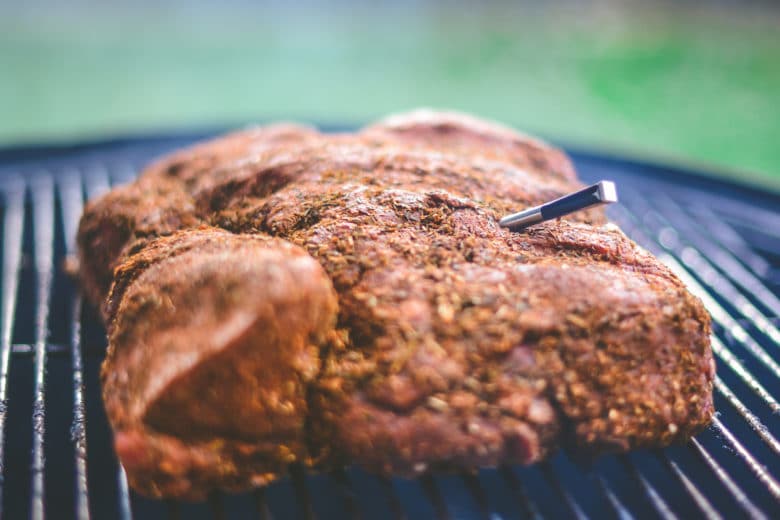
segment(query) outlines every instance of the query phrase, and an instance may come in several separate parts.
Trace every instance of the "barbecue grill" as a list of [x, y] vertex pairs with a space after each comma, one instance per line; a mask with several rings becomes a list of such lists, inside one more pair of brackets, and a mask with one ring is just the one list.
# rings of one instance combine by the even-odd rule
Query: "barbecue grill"
[[149, 159], [201, 137], [193, 135], [119, 141], [57, 149], [34, 148], [0, 151], [1, 224], [0, 333], [0, 441], [2, 512], [7, 518], [153, 518], [170, 516], [176, 518], [455, 518], [502, 519], [530, 517], [619, 518], [767, 518], [780, 515], [780, 286], [780, 197], [680, 169], [574, 152], [573, 157], [583, 180], [615, 179], [622, 201], [610, 209], [611, 216], [628, 234], [670, 266], [704, 302], [714, 320], [713, 348], [717, 356], [716, 406], [718, 413], [712, 425], [687, 445], [582, 461], [563, 453], [542, 465], [483, 470], [476, 474], [426, 476], [416, 480], [377, 478], [353, 467], [315, 476], [293, 466], [287, 479], [245, 495], [214, 495], [204, 504], [194, 504], [147, 500], [132, 493], [115, 457], [101, 401], [98, 374], [105, 347], [105, 335], [93, 310], [86, 308], [61, 266], [74, 249], [74, 234], [84, 201], [132, 179]]

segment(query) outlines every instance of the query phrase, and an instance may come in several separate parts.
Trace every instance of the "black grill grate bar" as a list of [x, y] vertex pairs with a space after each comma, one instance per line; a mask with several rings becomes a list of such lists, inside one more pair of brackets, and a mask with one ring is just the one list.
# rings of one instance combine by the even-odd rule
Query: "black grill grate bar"
[[529, 518], [533, 520], [538, 520], [542, 518], [539, 508], [534, 501], [532, 501], [527, 491], [513, 470], [510, 467], [504, 466], [499, 470], [503, 478], [506, 482], [513, 495], [516, 499], [520, 508], [525, 514]]
[[17, 297], [22, 256], [22, 244], [24, 224], [24, 210], [25, 188], [23, 183], [17, 179], [12, 179], [7, 182], [3, 195], [5, 207], [3, 230], [2, 298], [2, 311], [0, 329], [0, 517], [3, 510], [2, 498], [5, 475], [5, 431], [8, 408], [8, 382], [14, 318], [16, 311]]
[[[659, 514], [665, 518], [666, 511], [663, 500], [656, 505], [656, 498], [660, 498], [661, 495], [650, 482], [642, 476], [642, 473], [630, 457], [623, 457], [622, 462], [628, 471], [639, 482], [640, 486], [646, 497], [656, 508]], [[612, 501], [609, 495], [611, 491], [606, 480], [599, 476], [602, 485], [609, 500]], [[617, 497], [612, 493], [616, 501]]]
[[561, 497], [571, 513], [571, 517], [580, 520], [585, 520], [589, 517], [584, 512], [573, 496], [563, 485], [550, 462], [546, 461], [539, 466], [541, 470], [548, 482], [556, 492]]
[[123, 160], [117, 162], [111, 172], [112, 185], [118, 185], [130, 182], [137, 177], [137, 169], [129, 162]]
[[[680, 278], [692, 293], [702, 299], [708, 311], [712, 314], [712, 305], [718, 305], [709, 294], [688, 272], [674, 257], [666, 253], [657, 245], [639, 228], [634, 225], [637, 219], [621, 206], [613, 206], [613, 215], [625, 232], [655, 255]], [[780, 413], [780, 404], [746, 368], [731, 351], [713, 334], [711, 341], [713, 352], [758, 396], [766, 403], [773, 412]]]
[[[737, 311], [753, 323], [755, 327], [771, 339], [776, 345], [780, 347], [780, 333], [767, 317], [734, 286], [724, 276], [719, 273], [709, 261], [695, 249], [683, 246], [679, 256], [685, 265], [698, 275], [702, 280], [716, 292], [724, 296]], [[738, 332], [744, 336], [747, 332]]]
[[[654, 200], [663, 214], [663, 218], [668, 222], [673, 222], [676, 229], [681, 232], [686, 240], [703, 253], [722, 272], [743, 288], [775, 316], [780, 316], [780, 300], [773, 293], [730, 252], [705, 236], [698, 227], [698, 218], [696, 221], [697, 225], [693, 224], [694, 220], [675, 202], [667, 196], [661, 194], [655, 196]], [[768, 320], [759, 312], [756, 321], [763, 319], [761, 325], [767, 329], [766, 333], [772, 337], [776, 343], [780, 344], [780, 334], [771, 323], [767, 326]], [[750, 256], [758, 256], [754, 254]]]
[[49, 298], [51, 293], [54, 273], [54, 252], [55, 200], [52, 177], [48, 174], [43, 174], [32, 180], [33, 225], [35, 244], [34, 252], [37, 283], [37, 292], [35, 318], [35, 339], [34, 395], [32, 419], [33, 425], [32, 463], [31, 519], [44, 519], [44, 473], [45, 399], [46, 342], [48, 334], [48, 325], [50, 306]]
[[83, 364], [81, 352], [81, 339], [80, 318], [82, 303], [80, 296], [74, 296], [72, 303], [72, 317], [71, 348], [73, 380], [73, 399], [74, 405], [71, 429], [71, 440], [74, 446], [75, 466], [75, 516], [80, 520], [86, 520], [90, 518], [87, 473], [87, 448], [85, 403], [84, 399]]
[[640, 486], [659, 515], [666, 520], [677, 520], [677, 516], [671, 509], [661, 495], [636, 467], [628, 456], [622, 455], [620, 460], [631, 476]]
[[340, 468], [330, 472], [330, 476], [337, 485], [340, 492], [344, 499], [347, 517], [356, 520], [360, 519], [361, 517], [358, 506], [355, 499], [355, 492], [353, 488], [351, 480], [344, 468]]
[[479, 478], [474, 473], [464, 473], [461, 476], [465, 486], [469, 491], [471, 495], [478, 507], [482, 518], [489, 519], [490, 517], [490, 509], [489, 500], [485, 491], [482, 486]]
[[753, 519], [767, 519], [766, 515], [758, 509], [731, 477], [717, 462], [713, 456], [708, 452], [704, 448], [697, 439], [693, 438], [689, 444], [693, 450], [704, 462], [708, 466], [719, 481], [720, 481], [742, 509]]
[[715, 378], [715, 388], [751, 427], [754, 431], [775, 454], [780, 455], [780, 442], [770, 433], [768, 429], [742, 402], [726, 384], [718, 377]]
[[593, 467], [592, 461], [585, 462], [585, 459], [573, 460], [569, 457], [569, 461], [573, 463], [592, 486], [592, 488], [600, 492], [604, 499], [610, 511], [614, 512], [614, 516], [620, 519], [627, 519], [634, 518], [632, 514], [622, 503], [610, 485], [607, 479]]
[[702, 226], [708, 231], [709, 235], [734, 256], [750, 268], [758, 277], [764, 277], [771, 271], [771, 265], [763, 257], [754, 253], [750, 247], [733, 227], [723, 221], [712, 211], [703, 205], [694, 203], [686, 211]]
[[383, 476], [377, 476], [378, 480], [380, 483], [386, 497], [394, 518], [398, 520], [405, 520], [406, 516], [403, 510], [403, 506], [393, 483], [390, 478]]
[[[678, 241], [678, 233], [672, 227], [650, 223], [648, 221], [664, 219], [654, 211], [647, 208], [642, 221], [646, 228], [654, 234], [655, 240], [664, 250], [680, 259], [686, 267], [715, 292], [727, 298], [736, 309], [759, 329], [768, 334], [763, 329], [776, 333], [777, 329], [761, 315], [760, 311], [750, 302], [723, 276], [695, 249]], [[780, 365], [772, 357], [723, 306], [705, 290], [699, 295], [712, 318], [736, 339], [760, 362], [767, 367], [775, 378], [780, 379]], [[763, 320], [755, 321], [759, 315]]]
[[434, 478], [430, 474], [426, 474], [418, 479], [426, 497], [433, 506], [437, 520], [450, 520], [450, 515], [437, 484]]
[[674, 253], [709, 286], [722, 295], [744, 316], [753, 322], [758, 330], [770, 337], [775, 344], [780, 346], [780, 332], [759, 309], [722, 274], [715, 267], [716, 265], [733, 280], [755, 296], [766, 308], [776, 315], [780, 315], [780, 302], [765, 285], [751, 274], [735, 259], [727, 253], [711, 243], [688, 224], [684, 223], [689, 219], [683, 214], [675, 215], [674, 207], [666, 209], [676, 222], [673, 228], [667, 217], [646, 208], [644, 220], [647, 225], [656, 229], [661, 243], [666, 249]]
[[[780, 410], [780, 404], [747, 370], [736, 357], [720, 340], [716, 335], [711, 335], [711, 343], [713, 351], [750, 389], [766, 403], [773, 413], [778, 413]], [[678, 275], [685, 283], [685, 279]]]
[[104, 164], [97, 163], [91, 165], [85, 169], [84, 176], [84, 180], [87, 196], [87, 200], [92, 200], [97, 198], [109, 191], [111, 187], [107, 170]]
[[256, 511], [260, 520], [272, 520], [272, 516], [269, 510], [265, 494], [265, 487], [259, 487], [253, 492], [255, 507]]
[[767, 488], [776, 500], [780, 502], [780, 483], [769, 473], [764, 465], [758, 462], [756, 458], [752, 455], [736, 437], [722, 422], [716, 415], [713, 419], [713, 428], [722, 435], [735, 452], [743, 461], [754, 474]]
[[[86, 169], [84, 180], [87, 194], [87, 199], [91, 200], [100, 196], [109, 191], [111, 187], [108, 171], [104, 164], [100, 163], [94, 163]], [[126, 473], [120, 462], [118, 468], [116, 477], [118, 488], [118, 503], [119, 515], [122, 520], [132, 520], [132, 512], [130, 496]]]
[[700, 204], [716, 208], [722, 220], [732, 221], [762, 229], [780, 239], [780, 216], [775, 210], [771, 211], [756, 204], [750, 203], [727, 197], [713, 195], [705, 191], [695, 190], [681, 186], [675, 186], [675, 191], [682, 200], [698, 200]]
[[[71, 351], [71, 344], [57, 343], [46, 343], [47, 356], [55, 356], [70, 355]], [[11, 345], [11, 353], [15, 356], [30, 356], [35, 354], [35, 344], [23, 343], [18, 343]], [[103, 352], [97, 348], [93, 348], [87, 352], [93, 355], [99, 355]]]
[[298, 465], [292, 465], [289, 470], [290, 477], [292, 481], [293, 487], [302, 518], [306, 520], [315, 520], [316, 518], [311, 497], [307, 485], [305, 475], [302, 468]]
[[619, 520], [632, 520], [634, 517], [620, 501], [613, 491], [604, 477], [595, 473], [593, 477], [598, 487], [606, 497], [616, 515]]
[[660, 457], [664, 463], [675, 475], [681, 483], [697, 506], [708, 519], [713, 520], [719, 520], [723, 518], [715, 509], [706, 497], [682, 470], [678, 464], [662, 453]]
[[67, 169], [60, 174], [57, 179], [57, 189], [60, 196], [60, 200], [62, 215], [62, 222], [64, 235], [65, 251], [66, 255], [74, 255], [77, 253], [76, 246], [76, 236], [79, 222], [83, 208], [84, 203], [83, 196], [83, 188], [80, 176], [76, 170], [71, 169]]
[[[734, 354], [717, 336], [713, 335], [711, 339], [713, 351], [733, 369], [747, 385], [756, 391], [775, 413], [780, 412], [780, 405], [777, 401], [739, 361]], [[706, 291], [682, 266], [667, 255], [662, 254], [658, 257], [682, 280], [692, 293], [701, 299], [714, 320], [718, 321], [718, 317], [723, 309]], [[727, 321], [734, 319], [727, 315]]]
[[[80, 520], [87, 520], [89, 516], [88, 488], [86, 463], [87, 457], [86, 420], [83, 381], [83, 365], [81, 347], [81, 318], [82, 302], [79, 294], [76, 290], [71, 297], [72, 315], [70, 320], [71, 330], [70, 344], [66, 347], [71, 355], [71, 364], [73, 380], [73, 415], [70, 433], [74, 448], [75, 464], [75, 517]], [[83, 206], [81, 178], [72, 171], [66, 171], [58, 180], [58, 188], [60, 197], [66, 256], [76, 255], [75, 239], [78, 222]], [[47, 351], [51, 354], [51, 345]]]
[[132, 520], [132, 511], [130, 501], [129, 488], [125, 470], [121, 464], [118, 464], [117, 482], [119, 494], [118, 500], [119, 514], [119, 518], [122, 520]]

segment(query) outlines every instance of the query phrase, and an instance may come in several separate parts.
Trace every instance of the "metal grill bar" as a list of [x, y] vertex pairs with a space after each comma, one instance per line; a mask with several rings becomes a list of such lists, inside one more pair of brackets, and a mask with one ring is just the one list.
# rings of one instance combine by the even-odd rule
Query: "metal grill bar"
[[688, 209], [689, 214], [708, 231], [709, 235], [713, 238], [733, 255], [750, 268], [758, 277], [764, 277], [769, 273], [771, 266], [764, 258], [752, 252], [751, 248], [736, 231], [708, 208], [700, 204], [693, 203]]
[[[668, 247], [673, 249], [685, 262], [688, 255], [694, 270], [701, 273], [701, 277], [718, 292], [727, 297], [741, 313], [754, 320], [760, 330], [772, 338], [774, 342], [780, 345], [780, 332], [764, 316], [727, 278], [746, 289], [748, 293], [759, 301], [776, 316], [780, 314], [780, 301], [762, 282], [746, 269], [732, 254], [702, 233], [698, 226], [694, 226], [689, 216], [674, 200], [660, 192], [653, 195], [651, 204], [645, 197], [640, 197], [631, 189], [626, 195], [635, 197], [631, 200], [632, 206], [639, 208], [647, 225], [652, 228], [659, 230], [659, 236], [669, 240]], [[741, 253], [748, 259], [761, 258], [748, 250]], [[687, 247], [681, 242], [680, 237], [695, 248]], [[722, 276], [714, 267], [719, 266]], [[716, 216], [713, 222], [719, 222]]]
[[538, 520], [542, 518], [539, 508], [530, 498], [526, 490], [512, 469], [508, 467], [503, 467], [499, 470], [506, 481], [509, 487], [513, 492], [513, 496], [516, 497], [519, 506], [524, 515], [534, 520]]
[[577, 462], [575, 458], [574, 463], [598, 492], [600, 492], [613, 515], [620, 519], [629, 519], [634, 517], [631, 513], [622, 503], [606, 478], [596, 470], [592, 464], [593, 461], [587, 461], [581, 460]]
[[561, 479], [557, 476], [553, 467], [548, 461], [541, 464], [542, 472], [549, 483], [561, 497], [568, 508], [573, 518], [580, 520], [587, 520], [587, 516], [582, 510], [580, 506], [568, 490], [562, 486]]
[[[737, 359], [731, 351], [716, 336], [712, 336], [711, 341], [712, 347], [717, 356], [724, 360], [731, 369], [740, 376], [741, 379], [763, 399], [774, 412], [780, 412], [780, 405], [778, 402]], [[672, 258], [662, 254], [658, 257], [684, 282], [691, 292], [700, 298], [709, 312], [714, 317], [713, 310], [717, 313], [717, 304], [701, 286]]]
[[73, 395], [74, 403], [73, 420], [71, 430], [71, 439], [74, 445], [75, 467], [76, 472], [75, 479], [75, 515], [80, 520], [86, 520], [90, 518], [89, 510], [87, 476], [87, 453], [86, 420], [83, 386], [83, 364], [81, 354], [80, 336], [81, 332], [80, 325], [80, 318], [82, 307], [81, 297], [73, 298], [72, 336], [71, 348], [73, 377]]
[[[685, 265], [690, 267], [708, 285], [728, 300], [730, 305], [737, 309], [739, 313], [749, 319], [757, 329], [770, 338], [776, 345], [780, 345], [780, 332], [758, 308], [754, 305], [732, 284], [714, 268], [713, 264], [706, 260], [704, 256], [694, 249], [685, 246], [681, 252], [680, 257]], [[747, 336], [747, 332], [743, 329], [738, 332], [741, 337]], [[750, 282], [744, 281], [745, 286]]]
[[[780, 404], [775, 399], [747, 370], [737, 359], [733, 354], [714, 334], [711, 338], [711, 343], [713, 350], [718, 357], [725, 362], [728, 367], [732, 369], [749, 388], [765, 402], [774, 413], [780, 412]], [[685, 281], [685, 277], [677, 276]]]
[[[780, 316], [780, 300], [730, 252], [716, 243], [710, 240], [692, 225], [690, 216], [672, 199], [662, 194], [654, 195], [654, 201], [662, 211], [663, 219], [667, 222], [674, 222], [675, 228], [684, 234], [684, 238], [710, 259], [714, 265], [718, 266], [722, 272], [743, 288], [776, 316]], [[760, 330], [773, 338], [776, 343], [780, 344], [780, 332], [753, 306], [744, 307], [756, 316], [756, 320], [761, 326]]]
[[426, 474], [418, 479], [429, 501], [433, 504], [437, 520], [449, 520], [450, 516], [437, 485], [436, 482], [431, 475]]
[[[74, 446], [75, 468], [75, 515], [78, 520], [86, 520], [90, 518], [89, 511], [86, 462], [87, 458], [86, 421], [83, 383], [83, 365], [81, 349], [81, 323], [82, 301], [78, 292], [74, 292], [71, 297], [72, 313], [70, 322], [71, 332], [71, 342], [68, 348], [71, 354], [73, 379], [73, 418], [71, 428], [71, 440]], [[62, 219], [65, 241], [65, 252], [68, 257], [74, 258], [76, 254], [75, 240], [78, 220], [82, 212], [83, 202], [82, 188], [80, 178], [76, 172], [69, 171], [58, 180], [62, 214]]]
[[255, 504], [256, 511], [260, 520], [271, 520], [271, 514], [267, 504], [264, 487], [260, 487], [254, 492]]
[[62, 219], [61, 223], [63, 227], [65, 250], [65, 254], [69, 256], [76, 255], [76, 236], [79, 222], [83, 208], [84, 187], [79, 171], [69, 168], [60, 174], [56, 179], [58, 192], [60, 196]]
[[715, 387], [718, 392], [725, 397], [728, 402], [735, 408], [740, 415], [751, 427], [754, 431], [774, 453], [780, 455], [780, 444], [770, 432], [766, 426], [746, 407], [726, 384], [718, 377], [715, 378]]
[[122, 520], [132, 520], [132, 512], [130, 498], [129, 488], [126, 473], [122, 465], [119, 463], [117, 478], [119, 493], [119, 518]]
[[744, 511], [752, 518], [757, 519], [767, 519], [766, 515], [756, 507], [754, 503], [750, 500], [744, 492], [733, 480], [729, 475], [704, 448], [694, 437], [690, 444], [694, 450], [700, 457], [710, 468], [719, 480]]
[[682, 484], [695, 503], [708, 519], [715, 520], [723, 518], [714, 508], [704, 495], [680, 468], [675, 462], [665, 455], [661, 455], [661, 458], [665, 464], [675, 475]]
[[780, 501], [780, 485], [768, 472], [765, 466], [759, 463], [755, 458], [722, 422], [717, 416], [713, 418], [713, 426], [727, 441], [749, 468], [761, 482], [765, 484], [776, 500]]
[[87, 200], [93, 200], [108, 192], [111, 188], [108, 172], [105, 165], [93, 163], [85, 169], [84, 178], [85, 187], [86, 187]]
[[666, 520], [676, 520], [678, 517], [670, 508], [666, 501], [662, 498], [660, 494], [655, 488], [637, 469], [629, 457], [624, 455], [619, 458], [632, 477], [640, 486], [660, 516]]
[[[780, 345], [780, 332], [755, 305], [750, 302], [727, 278], [719, 273], [712, 263], [705, 258], [700, 252], [682, 243], [679, 239], [679, 235], [668, 225], [663, 225], [658, 233], [662, 243], [666, 249], [674, 253], [701, 279], [718, 293], [724, 296], [738, 312], [753, 322], [757, 329], [769, 337], [775, 344]], [[719, 260], [722, 264], [722, 269], [730, 270], [730, 277], [749, 290], [749, 286], [756, 284], [763, 286], [737, 262], [724, 256], [719, 258], [717, 252], [713, 252], [711, 258]], [[776, 298], [764, 287], [763, 302], [768, 308], [776, 307]], [[656, 212], [648, 214], [645, 218], [656, 220], [663, 219]], [[747, 336], [747, 332], [743, 329], [737, 333], [742, 337]], [[762, 296], [757, 291], [754, 295], [758, 298]], [[695, 242], [703, 242], [699, 238]]]
[[[94, 199], [109, 191], [111, 186], [107, 170], [104, 165], [99, 163], [93, 164], [87, 169], [85, 181], [87, 194], [87, 199]], [[118, 501], [119, 516], [123, 520], [132, 520], [132, 510], [128, 483], [126, 473], [120, 462], [116, 476], [119, 494]]]
[[360, 518], [359, 509], [355, 500], [355, 493], [350, 479], [345, 470], [342, 468], [331, 472], [331, 477], [336, 483], [344, 498], [346, 511], [349, 518], [356, 520]]
[[385, 496], [388, 498], [388, 502], [393, 513], [393, 517], [400, 520], [405, 518], [401, 501], [390, 478], [380, 477], [379, 481], [384, 491]]
[[38, 293], [36, 303], [34, 390], [33, 413], [32, 417], [33, 425], [31, 516], [34, 520], [42, 519], [44, 515], [44, 446], [45, 424], [45, 390], [46, 342], [48, 334], [49, 300], [54, 272], [54, 231], [55, 222], [53, 181], [47, 174], [36, 179], [31, 187], [34, 210], [35, 262]]
[[[748, 204], [744, 202], [727, 197], [716, 197], [706, 191], [694, 190], [684, 187], [679, 187], [676, 191], [687, 198], [698, 199], [701, 205], [705, 203], [711, 207], [716, 207], [722, 219], [745, 224], [750, 223], [770, 232], [780, 230], [780, 215], [754, 204]], [[746, 219], [746, 215], [749, 215], [749, 219]], [[780, 234], [778, 234], [776, 238], [780, 238]]]
[[[715, 291], [725, 296], [741, 314], [755, 323], [756, 327], [768, 334], [766, 328], [769, 321], [763, 320], [760, 325], [754, 318], [761, 315], [760, 311], [751, 303], [696, 250], [683, 244], [678, 238], [678, 233], [671, 227], [662, 223], [663, 218], [641, 201], [634, 202], [633, 197], [630, 202], [644, 209], [644, 215], [641, 220], [649, 230], [654, 230], [656, 241], [663, 249], [679, 258], [687, 267]], [[768, 368], [774, 377], [780, 379], [780, 365], [768, 353], [706, 290], [705, 291], [696, 295], [701, 298], [714, 320], [734, 337], [757, 359]], [[774, 325], [768, 324], [769, 329], [774, 329]]]
[[624, 506], [613, 492], [604, 478], [600, 475], [597, 474], [593, 476], [602, 492], [606, 496], [616, 515], [619, 520], [632, 520], [634, 517]]
[[488, 497], [480, 482], [480, 480], [476, 475], [467, 473], [462, 475], [463, 482], [475, 501], [483, 518], [490, 518], [490, 506]]
[[[661, 498], [660, 494], [650, 482], [642, 476], [642, 472], [638, 469], [631, 457], [625, 456], [622, 460], [623, 465], [639, 484], [642, 489], [645, 493], [646, 498], [653, 504], [660, 515], [665, 517], [666, 511], [667, 510], [671, 511], [664, 501]], [[656, 501], [660, 499], [660, 503]]]
[[306, 480], [302, 470], [297, 464], [290, 467], [290, 476], [293, 482], [293, 486], [299, 507], [300, 507], [303, 518], [307, 520], [314, 520], [315, 516], [313, 508], [310, 494], [307, 488]]
[[484, 508], [480, 507], [478, 495], [480, 492], [481, 487], [477, 481], [477, 489], [470, 488], [468, 483], [462, 474], [458, 475], [450, 474], [445, 475], [437, 475], [433, 477], [435, 481], [437, 489], [441, 496], [442, 502], [445, 506], [448, 514], [448, 518], [455, 519], [462, 517], [471, 518], [475, 520], [481, 520], [489, 518], [489, 514]]
[[[25, 344], [14, 344], [10, 346], [11, 354], [15, 357], [25, 357], [35, 355], [35, 344], [23, 343]], [[70, 344], [56, 343], [47, 343], [46, 345], [47, 356], [56, 356], [69, 355], [71, 350]], [[93, 352], [93, 354], [97, 354], [97, 352]]]
[[128, 183], [133, 180], [136, 176], [137, 169], [130, 163], [125, 161], [119, 161], [112, 170], [110, 175], [112, 182], [112, 186]]
[[2, 504], [5, 475], [5, 441], [6, 421], [8, 410], [8, 382], [14, 318], [16, 312], [17, 296], [22, 253], [22, 240], [24, 224], [24, 208], [25, 188], [23, 183], [17, 179], [10, 179], [7, 184], [4, 194], [5, 207], [3, 233], [2, 311], [0, 331], [0, 516], [4, 508]]

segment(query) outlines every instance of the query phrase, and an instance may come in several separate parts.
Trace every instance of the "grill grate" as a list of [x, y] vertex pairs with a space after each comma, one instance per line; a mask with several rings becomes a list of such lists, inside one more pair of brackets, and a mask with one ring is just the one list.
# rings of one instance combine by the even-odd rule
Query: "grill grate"
[[133, 495], [111, 449], [110, 434], [100, 399], [98, 370], [106, 344], [103, 332], [93, 312], [85, 306], [60, 267], [68, 254], [74, 253], [74, 233], [85, 200], [131, 179], [148, 159], [191, 141], [192, 137], [130, 140], [69, 149], [0, 151], [2, 274], [0, 278], [0, 509], [8, 518], [72, 516], [78, 518], [223, 518], [252, 516], [265, 519], [298, 518], [620, 518], [769, 518], [780, 509], [780, 402], [780, 227], [779, 196], [764, 194], [684, 171], [578, 153], [573, 156], [585, 181], [611, 178], [619, 182], [622, 202], [611, 209], [611, 217], [631, 236], [670, 266], [704, 302], [714, 322], [713, 347], [717, 357], [716, 405], [719, 412], [712, 426], [687, 445], [580, 462], [562, 453], [546, 463], [531, 468], [505, 467], [469, 475], [436, 475], [414, 480], [377, 478], [353, 467], [316, 476], [291, 467], [290, 477], [252, 493], [235, 496], [215, 495], [204, 505], [154, 501]]

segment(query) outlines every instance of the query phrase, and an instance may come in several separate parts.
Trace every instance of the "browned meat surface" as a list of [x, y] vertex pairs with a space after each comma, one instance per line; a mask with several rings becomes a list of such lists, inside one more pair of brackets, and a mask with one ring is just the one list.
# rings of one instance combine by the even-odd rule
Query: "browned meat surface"
[[150, 496], [202, 497], [212, 488], [242, 489], [272, 480], [292, 462], [318, 468], [354, 462], [376, 472], [412, 475], [431, 469], [462, 469], [538, 461], [560, 446], [587, 454], [663, 445], [688, 438], [711, 420], [714, 367], [709, 344], [709, 318], [700, 304], [659, 261], [633, 244], [596, 209], [514, 234], [497, 226], [499, 216], [555, 197], [579, 187], [568, 159], [558, 150], [499, 126], [459, 115], [420, 112], [392, 118], [355, 134], [323, 135], [302, 127], [282, 125], [230, 135], [175, 154], [151, 166], [137, 181], [89, 204], [80, 226], [81, 274], [89, 299], [102, 306], [109, 332], [109, 353], [103, 370], [104, 398], [119, 454], [134, 488]]
[[254, 235], [236, 235], [215, 229], [201, 228], [158, 240], [118, 268], [110, 300], [117, 303], [109, 336], [109, 350], [103, 369], [105, 405], [114, 428], [117, 451], [135, 488], [148, 494], [189, 494], [201, 487], [219, 485], [229, 488], [263, 483], [294, 461], [308, 462], [305, 429], [308, 413], [307, 390], [320, 369], [319, 348], [331, 333], [337, 319], [337, 297], [322, 267], [302, 249], [280, 239]]

